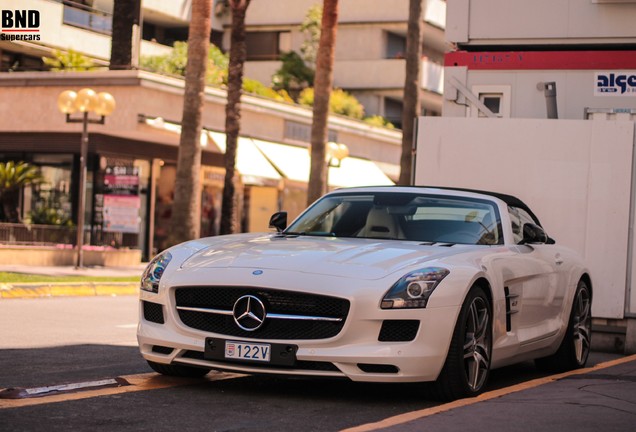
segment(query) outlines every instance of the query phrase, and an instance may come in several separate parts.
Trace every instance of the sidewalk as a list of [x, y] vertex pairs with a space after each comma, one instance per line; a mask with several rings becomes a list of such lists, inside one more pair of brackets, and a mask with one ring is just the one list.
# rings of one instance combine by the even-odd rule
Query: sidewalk
[[[100, 281], [90, 282], [86, 281], [80, 282], [60, 282], [6, 283], [0, 279], [0, 299], [45, 297], [58, 296], [84, 296], [107, 295], [137, 295], [139, 287], [139, 282], [118, 282]], [[72, 266], [40, 266], [0, 265], [0, 272], [7, 272], [51, 276], [73, 276], [110, 277], [141, 277], [146, 264], [132, 267], [88, 267], [78, 269]]]
[[580, 432], [630, 432], [636, 430], [636, 354], [598, 364], [592, 367], [541, 378], [498, 390], [487, 392], [476, 398], [464, 399], [422, 410], [406, 413], [374, 423], [354, 427], [341, 432], [368, 432], [372, 431], [397, 432], [417, 432], [421, 431], [442, 432], [453, 432], [463, 430], [485, 430], [491, 432], [573, 431]]

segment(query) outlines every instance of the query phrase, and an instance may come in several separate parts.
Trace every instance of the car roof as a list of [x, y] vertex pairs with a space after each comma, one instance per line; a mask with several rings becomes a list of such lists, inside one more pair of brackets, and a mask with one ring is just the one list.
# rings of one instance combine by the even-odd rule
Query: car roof
[[394, 189], [404, 189], [408, 188], [423, 189], [430, 191], [439, 190], [443, 190], [463, 192], [473, 193], [477, 194], [490, 196], [499, 199], [509, 206], [519, 208], [525, 210], [535, 221], [537, 225], [542, 226], [538, 218], [530, 208], [520, 199], [514, 196], [497, 192], [487, 191], [467, 188], [463, 188], [442, 186], [426, 186], [418, 185], [414, 186], [410, 185], [405, 186], [401, 185], [393, 185], [391, 186], [363, 187], [340, 189], [340, 191], [355, 189], [367, 189], [371, 190]]

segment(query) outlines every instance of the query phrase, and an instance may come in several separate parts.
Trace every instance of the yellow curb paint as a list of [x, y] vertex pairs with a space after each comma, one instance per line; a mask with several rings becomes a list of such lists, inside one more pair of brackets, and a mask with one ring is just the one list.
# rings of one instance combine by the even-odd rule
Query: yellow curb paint
[[48, 396], [20, 399], [0, 399], [0, 410], [55, 403], [85, 399], [97, 397], [128, 393], [154, 390], [173, 387], [193, 385], [222, 380], [238, 378], [245, 375], [218, 372], [216, 373], [211, 373], [203, 379], [183, 378], [172, 377], [160, 375], [156, 373], [152, 373], [124, 376], [121, 377], [131, 384], [127, 386], [115, 387], [62, 394], [53, 394]]
[[45, 297], [50, 296], [50, 287], [46, 286], [34, 288], [29, 288], [13, 287], [10, 289], [3, 289], [0, 293], [0, 298], [6, 299], [25, 298], [30, 298]]
[[95, 290], [94, 286], [90, 285], [67, 285], [62, 284], [58, 285], [51, 285], [50, 290], [50, 295], [55, 297], [64, 296], [91, 296], [95, 295]]
[[0, 298], [5, 299], [52, 297], [77, 296], [93, 296], [97, 295], [102, 296], [109, 295], [113, 296], [124, 295], [137, 295], [139, 291], [139, 284], [135, 282], [87, 282], [83, 283], [50, 283], [16, 284], [17, 285], [4, 284], [0, 290]]
[[137, 283], [126, 285], [95, 285], [95, 295], [137, 295], [139, 292], [139, 284]]
[[571, 376], [584, 374], [630, 362], [636, 360], [636, 355], [630, 356], [598, 364], [588, 368], [580, 369], [537, 379], [482, 394], [474, 398], [461, 399], [448, 403], [416, 411], [406, 413], [395, 416], [379, 421], [341, 430], [341, 432], [365, 432], [374, 431], [398, 425], [462, 407], [497, 398], [525, 390], [533, 388]]

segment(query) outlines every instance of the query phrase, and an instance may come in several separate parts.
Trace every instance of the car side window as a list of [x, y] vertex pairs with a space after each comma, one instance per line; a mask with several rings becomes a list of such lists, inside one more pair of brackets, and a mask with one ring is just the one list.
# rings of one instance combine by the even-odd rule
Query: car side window
[[523, 209], [516, 207], [510, 206], [508, 207], [512, 228], [513, 238], [515, 244], [519, 244], [523, 239], [523, 228], [524, 224], [529, 223], [535, 224], [536, 223], [529, 213]]

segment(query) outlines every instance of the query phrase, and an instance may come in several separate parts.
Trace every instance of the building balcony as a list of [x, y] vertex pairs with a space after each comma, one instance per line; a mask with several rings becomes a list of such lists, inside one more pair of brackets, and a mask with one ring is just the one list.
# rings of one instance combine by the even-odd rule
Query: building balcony
[[[376, 60], [344, 60], [336, 61], [334, 69], [334, 87], [350, 90], [392, 90], [404, 88], [406, 60], [402, 59], [378, 59]], [[439, 94], [443, 94], [443, 66], [432, 62], [427, 59], [422, 60], [422, 76], [421, 85], [423, 90]], [[270, 83], [272, 75], [280, 68], [281, 62], [277, 61], [254, 61], [246, 63], [245, 74], [248, 78], [256, 79], [264, 83]]]
[[[358, 23], [408, 22], [409, 0], [395, 0], [388, 2], [384, 0], [349, 0], [340, 4], [338, 20], [340, 24]], [[309, 8], [316, 4], [316, 0], [305, 0], [285, 1], [284, 7], [272, 8], [270, 0], [252, 0], [246, 19], [246, 25], [251, 26], [279, 26], [298, 25], [303, 21]], [[425, 21], [438, 27], [444, 28], [446, 17], [446, 0], [426, 0], [426, 8]], [[144, 4], [145, 8], [147, 3], [159, 2], [161, 0], [153, 0]]]

